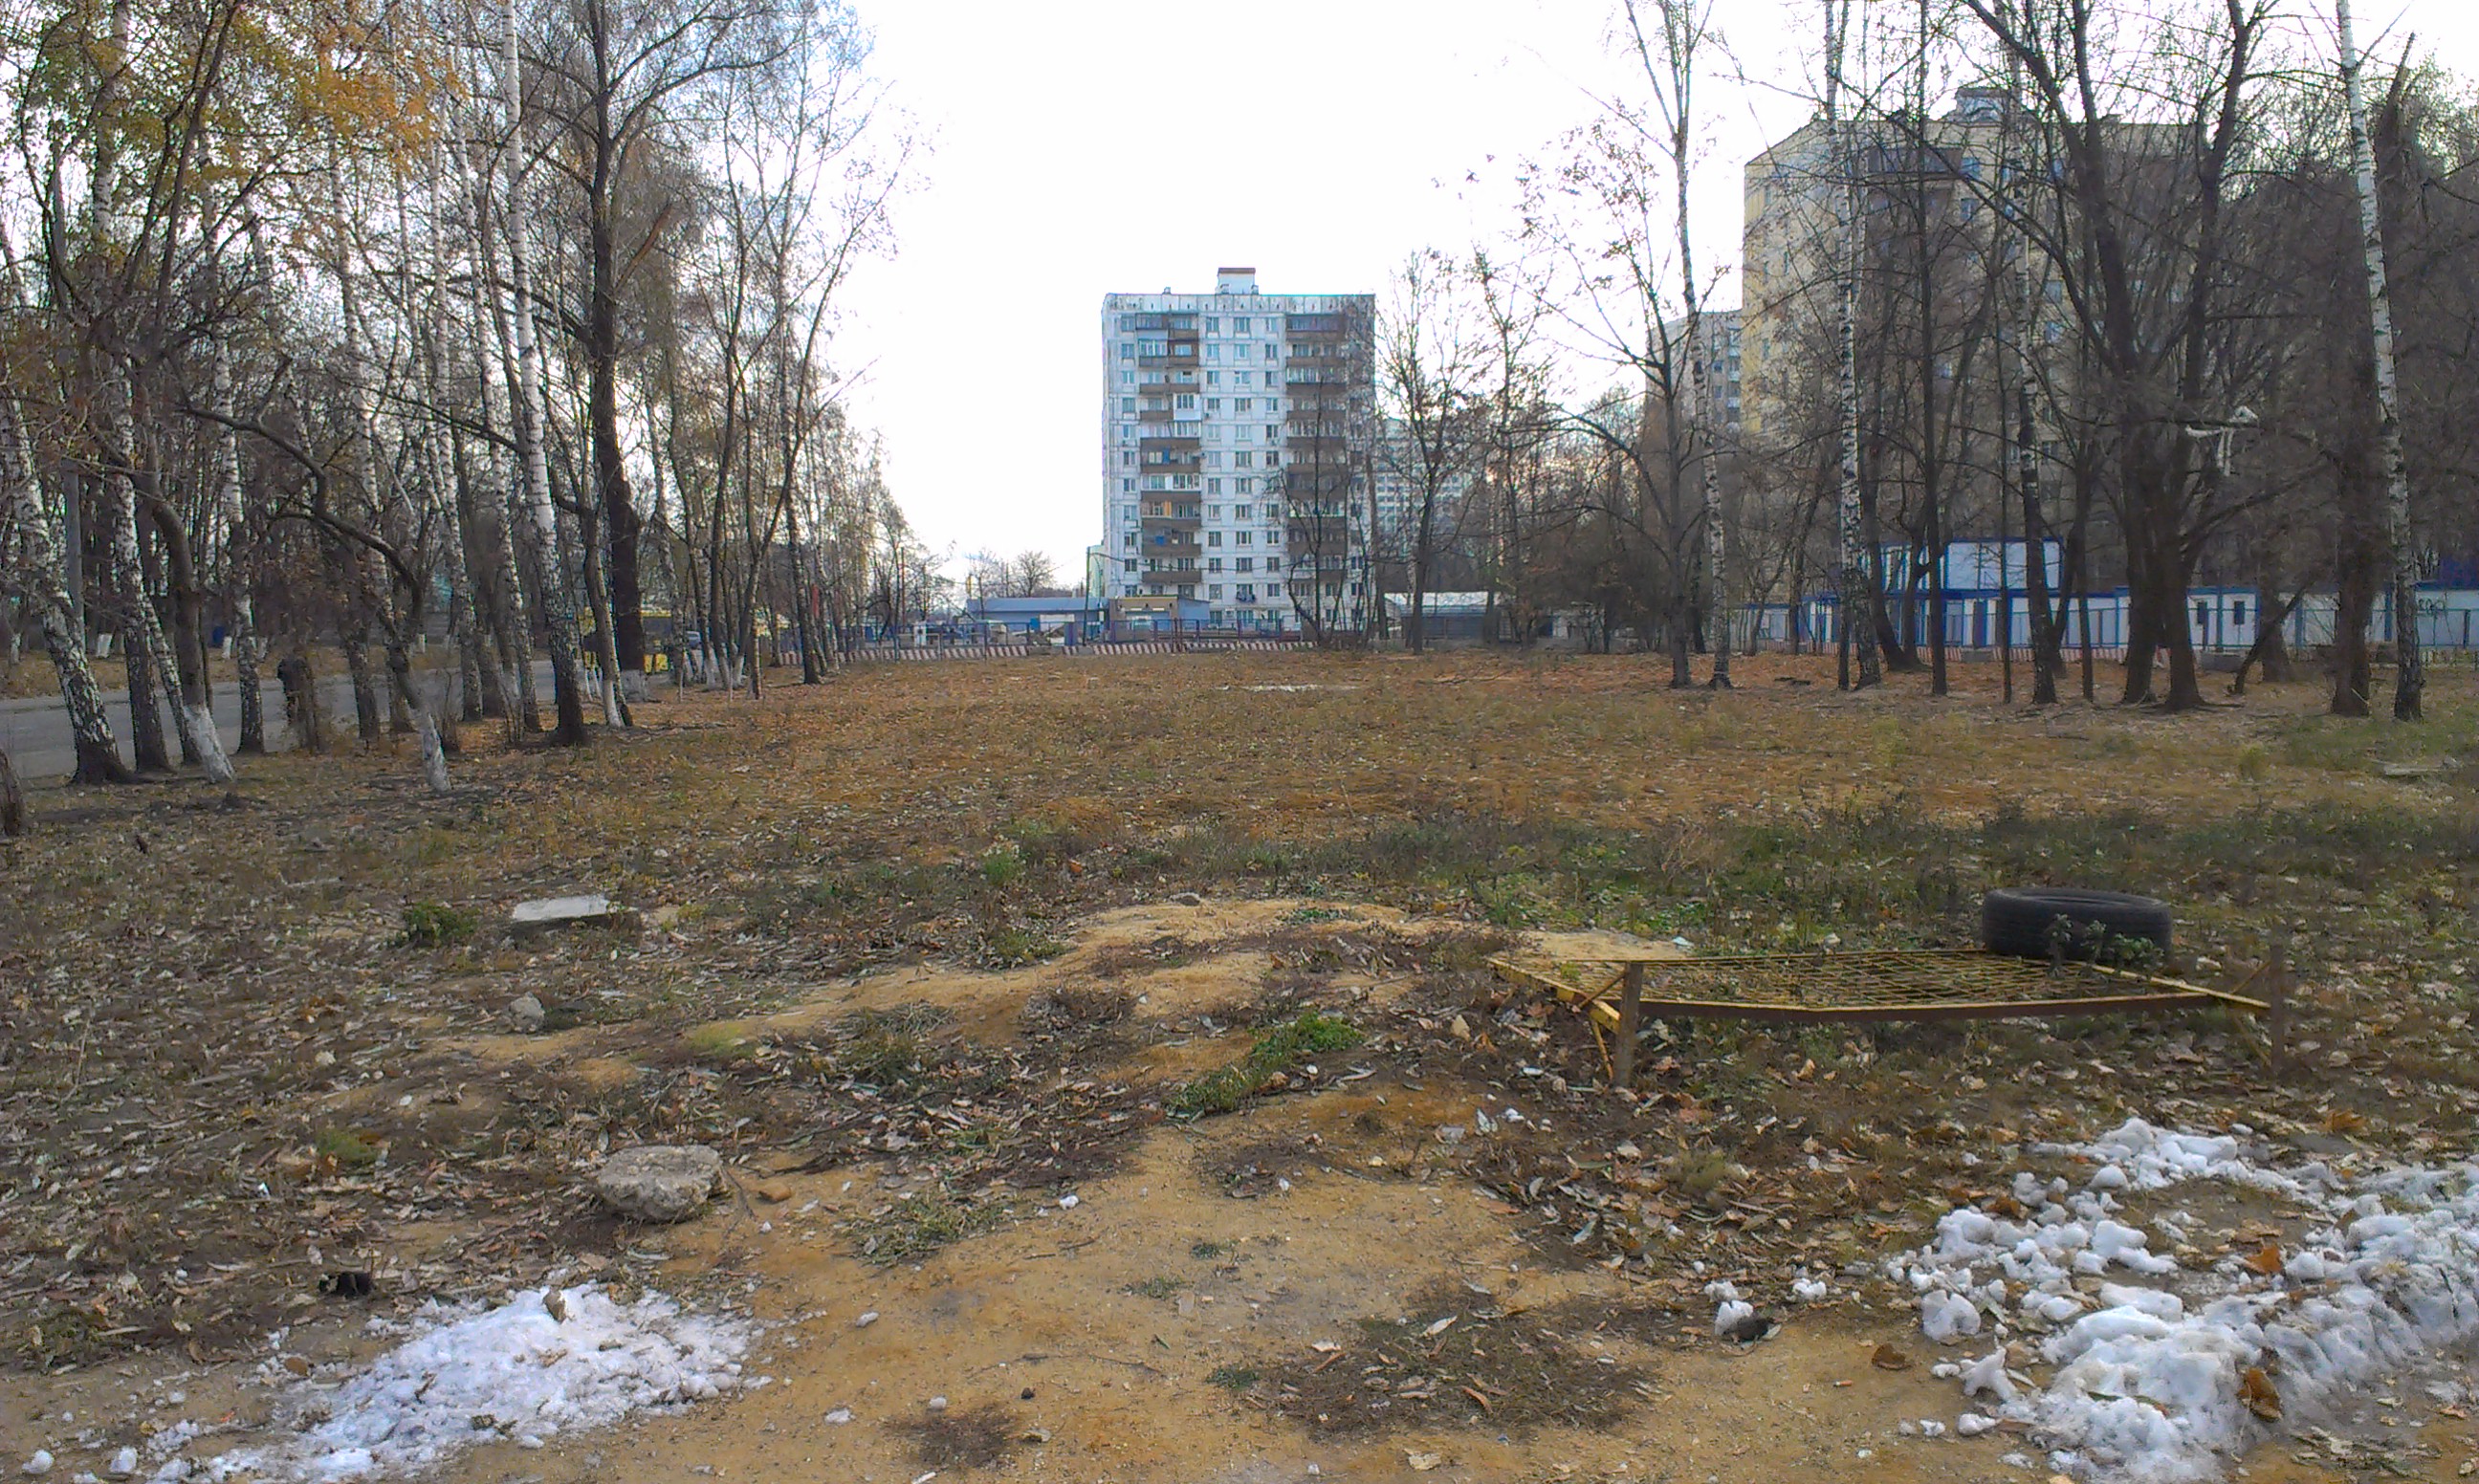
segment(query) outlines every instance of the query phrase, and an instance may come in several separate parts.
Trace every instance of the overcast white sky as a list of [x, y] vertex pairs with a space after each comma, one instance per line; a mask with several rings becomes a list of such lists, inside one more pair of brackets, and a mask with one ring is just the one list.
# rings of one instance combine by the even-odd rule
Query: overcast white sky
[[[1211, 7], [1125, 0], [856, 0], [879, 38], [875, 68], [935, 143], [919, 190], [899, 206], [897, 258], [866, 266], [850, 286], [836, 353], [841, 369], [866, 377], [854, 397], [859, 421], [882, 431], [892, 491], [933, 549], [1047, 550], [1072, 582], [1100, 525], [1096, 317], [1105, 292], [1207, 291], [1220, 264], [1255, 265], [1265, 293], [1384, 292], [1389, 269], [1424, 244], [1452, 251], [1501, 231], [1512, 166], [1595, 113], [1592, 96], [1618, 76], [1603, 41], [1616, 0], [1251, 0]], [[1739, 164], [1810, 111], [1797, 95], [1802, 49], [1815, 27], [1814, 0], [1719, 0], [1720, 23], [1751, 85], [1706, 83], [1698, 101], [1712, 129], [1699, 256], [1726, 267], [1736, 261]], [[2479, 0], [2357, 0], [2362, 44], [2415, 31], [2420, 50], [2466, 69], [2479, 67]]]

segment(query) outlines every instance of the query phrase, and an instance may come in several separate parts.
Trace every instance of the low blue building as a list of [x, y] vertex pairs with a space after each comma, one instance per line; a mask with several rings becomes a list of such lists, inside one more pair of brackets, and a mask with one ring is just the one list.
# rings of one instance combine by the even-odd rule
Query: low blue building
[[973, 598], [964, 604], [963, 619], [984, 630], [984, 637], [992, 641], [1036, 633], [1074, 642], [1088, 642], [1099, 635], [1107, 621], [1107, 603], [1076, 595], [1054, 597], [1019, 598]]

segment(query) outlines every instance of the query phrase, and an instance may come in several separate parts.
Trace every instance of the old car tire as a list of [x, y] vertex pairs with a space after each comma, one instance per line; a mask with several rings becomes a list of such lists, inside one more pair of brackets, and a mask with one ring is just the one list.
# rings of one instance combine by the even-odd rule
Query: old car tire
[[[2173, 915], [2168, 905], [2156, 899], [2125, 893], [2058, 887], [2022, 887], [1994, 889], [1984, 896], [1981, 912], [1981, 941], [1989, 952], [2046, 960], [2056, 954], [2078, 959], [2093, 959], [2103, 937], [2151, 941], [2165, 958], [2172, 945]], [[2066, 925], [2063, 933], [2053, 933], [2053, 926], [2062, 917]]]

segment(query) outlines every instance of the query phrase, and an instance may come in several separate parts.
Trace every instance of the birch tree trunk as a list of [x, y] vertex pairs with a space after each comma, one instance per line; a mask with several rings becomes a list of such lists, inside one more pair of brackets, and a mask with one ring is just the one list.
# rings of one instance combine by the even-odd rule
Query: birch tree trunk
[[[254, 564], [243, 531], [245, 522], [237, 434], [227, 422], [217, 430], [217, 468], [226, 585], [240, 708], [239, 751], [245, 755], [263, 755], [267, 750], [259, 666], [261, 657], [254, 621]], [[231, 415], [230, 371], [220, 346], [215, 351], [212, 371], [214, 404], [218, 414]]]
[[[472, 525], [474, 509], [462, 457], [461, 431], [451, 424], [434, 429], [423, 441], [423, 458], [434, 499], [445, 499], [454, 534], [445, 543], [450, 600], [450, 627], [457, 657], [457, 683], [463, 722], [478, 722], [484, 715], [481, 629], [474, 574], [466, 554], [476, 545]], [[447, 294], [446, 226], [439, 185], [444, 172], [441, 146], [434, 138], [424, 193], [427, 211], [430, 278], [425, 296], [426, 322], [425, 368], [434, 407], [448, 408], [452, 399]], [[445, 442], [455, 457], [441, 449]]]
[[8, 438], [16, 529], [27, 554], [27, 589], [70, 722], [76, 764], [72, 781], [79, 784], [130, 782], [130, 770], [120, 759], [117, 743], [88, 656], [86, 639], [64, 576], [64, 546], [43, 496], [34, 453], [13, 408], [0, 408], [0, 429]]
[[[129, 608], [135, 633], [128, 636], [132, 652], [142, 643], [149, 666], [163, 683], [184, 757], [195, 757], [210, 781], [228, 784], [234, 776], [207, 704], [183, 695], [179, 667], [170, 651], [147, 582], [138, 532], [137, 512], [141, 494], [134, 470], [115, 470], [114, 551], [130, 600]], [[127, 389], [115, 372], [108, 393], [113, 438], [123, 460], [136, 457], [135, 426], [127, 402]]]
[[22, 835], [26, 827], [26, 815], [23, 792], [17, 776], [5, 749], [0, 749], [0, 837], [13, 838]]
[[[524, 477], [520, 463], [512, 457], [504, 462], [495, 448], [487, 454], [493, 479], [504, 475], [499, 497], [497, 585], [500, 593], [494, 619], [500, 693], [507, 711], [510, 742], [522, 731], [540, 731], [540, 720], [531, 661], [531, 630], [525, 614], [519, 555], [518, 492]], [[469, 347], [473, 357], [480, 406], [486, 421], [498, 406], [500, 382], [492, 375], [493, 357], [484, 338], [487, 326], [505, 337], [507, 320], [498, 296], [485, 286], [496, 253], [490, 229], [491, 206], [489, 186], [477, 181], [473, 193], [475, 218], [473, 297]], [[513, 385], [506, 396], [506, 424], [513, 434], [517, 417]], [[461, 461], [464, 448], [461, 437], [454, 446]]]
[[[2061, 660], [2057, 622], [2047, 576], [2045, 522], [2041, 501], [2033, 386], [2032, 347], [2038, 335], [2037, 298], [2031, 268], [2031, 237], [2018, 227], [2009, 239], [2015, 249], [2012, 374], [2015, 380], [2015, 479], [2022, 511], [2026, 559], [2026, 584], [2033, 665], [2033, 704], [2046, 705], [2057, 703], [2057, 674]], [[2001, 183], [2001, 191], [2022, 192], [2023, 199], [2007, 199], [2019, 222], [2030, 208], [2030, 169], [2016, 152], [2019, 90], [2009, 73], [2006, 116], [2003, 122], [2003, 166], [2011, 178]]]
[[[1851, 16], [1849, 0], [1825, 0], [1827, 23], [1825, 115], [1833, 167], [1839, 178], [1840, 262], [1837, 269], [1839, 458], [1838, 500], [1840, 630], [1846, 653], [1856, 655], [1858, 688], [1872, 687], [1882, 681], [1878, 643], [1877, 600], [1866, 560], [1860, 478], [1856, 337], [1862, 224], [1856, 153], [1851, 129], [1842, 117], [1843, 74]], [[1853, 687], [1847, 657], [1839, 679], [1845, 689]]]
[[524, 144], [517, 0], [508, 0], [503, 59], [509, 217], [507, 235], [512, 326], [517, 359], [513, 422], [526, 512], [533, 527], [539, 604], [550, 634], [557, 716], [556, 742], [578, 746], [586, 741], [576, 622], [561, 568], [557, 514], [550, 494], [546, 447], [548, 410], [544, 400], [542, 355], [533, 322], [526, 249], [515, 217], [517, 190], [523, 174], [515, 161]]
[[1693, 67], [1704, 27], [1694, 12], [1694, 0], [1658, 0], [1673, 112], [1666, 144], [1674, 176], [1676, 227], [1685, 315], [1684, 339], [1690, 363], [1689, 424], [1699, 445], [1708, 601], [1707, 642], [1712, 660], [1711, 686], [1730, 689], [1731, 644], [1726, 566], [1728, 546], [1719, 480], [1723, 427], [1709, 375], [1703, 331], [1704, 298], [1696, 279], [1690, 221], [1690, 181], [1693, 146]]
[[2396, 374], [2395, 348], [2375, 162], [2362, 82], [2362, 60], [2356, 46], [2349, 0], [2336, 0], [2340, 67], [2343, 78], [2361, 224], [2364, 265], [2370, 314], [2379, 451], [2386, 482], [2386, 532], [2390, 550], [2390, 589], [2397, 669], [2394, 706], [2395, 720], [2416, 720], [2422, 713], [2423, 661], [2417, 628], [2414, 537]]

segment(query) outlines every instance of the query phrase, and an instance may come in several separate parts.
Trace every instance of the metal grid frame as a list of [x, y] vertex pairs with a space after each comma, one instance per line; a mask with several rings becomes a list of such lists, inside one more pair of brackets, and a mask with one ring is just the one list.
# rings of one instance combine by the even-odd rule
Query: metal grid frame
[[[2233, 991], [2086, 962], [2032, 960], [1975, 949], [1886, 950], [1801, 955], [1727, 955], [1705, 958], [1617, 958], [1548, 960], [1544, 968], [1498, 957], [1491, 964], [1503, 980], [1584, 1009], [1597, 1029], [1614, 1035], [1613, 1076], [1623, 1086], [1631, 1080], [1634, 1045], [1642, 1018], [1714, 1018], [1802, 1024], [2160, 1013], [2219, 1006], [2272, 1019], [2276, 1059], [2286, 1031], [2287, 966], [2279, 950]], [[2244, 992], [2262, 987], [2262, 999]]]

